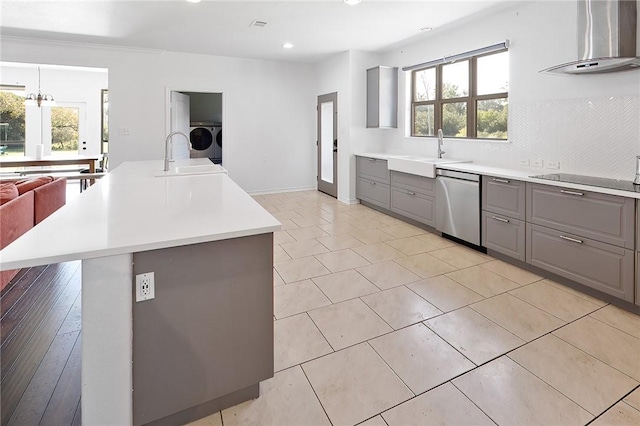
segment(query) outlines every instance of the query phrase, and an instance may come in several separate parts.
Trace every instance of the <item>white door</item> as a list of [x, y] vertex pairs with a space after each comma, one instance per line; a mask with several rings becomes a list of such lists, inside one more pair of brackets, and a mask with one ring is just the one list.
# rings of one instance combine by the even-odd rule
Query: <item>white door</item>
[[337, 92], [318, 96], [317, 111], [317, 129], [318, 137], [317, 141], [318, 149], [318, 173], [317, 180], [318, 190], [334, 197], [337, 197], [337, 153], [338, 149], [337, 130]]
[[[190, 131], [190, 100], [189, 96], [179, 92], [173, 91], [171, 93], [171, 132], [175, 132], [178, 131], [184, 133], [188, 139]], [[190, 156], [190, 144], [184, 137], [177, 135], [172, 138], [172, 149], [173, 159], [188, 159]]]

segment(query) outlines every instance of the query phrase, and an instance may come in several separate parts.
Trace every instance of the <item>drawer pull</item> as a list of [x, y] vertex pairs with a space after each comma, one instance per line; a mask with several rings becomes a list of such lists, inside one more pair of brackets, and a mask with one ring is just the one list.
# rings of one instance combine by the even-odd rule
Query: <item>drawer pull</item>
[[415, 196], [416, 194], [415, 192], [405, 191], [407, 195]]
[[376, 182], [370, 181], [369, 183], [372, 185], [376, 185]]
[[510, 180], [505, 179], [493, 178], [492, 180], [496, 182], [502, 183], [506, 183], [506, 184], [510, 183]]
[[564, 190], [560, 190], [561, 193], [571, 195], [580, 196], [584, 196], [584, 193], [575, 191]]
[[492, 219], [505, 223], [509, 223], [510, 221], [507, 219], [502, 218], [494, 216], [492, 216]]
[[565, 240], [580, 244], [583, 244], [583, 241], [581, 240], [570, 237], [564, 236], [565, 235], [560, 235], [560, 238]]
[[371, 162], [375, 162], [376, 160], [373, 158], [369, 158], [367, 159]]

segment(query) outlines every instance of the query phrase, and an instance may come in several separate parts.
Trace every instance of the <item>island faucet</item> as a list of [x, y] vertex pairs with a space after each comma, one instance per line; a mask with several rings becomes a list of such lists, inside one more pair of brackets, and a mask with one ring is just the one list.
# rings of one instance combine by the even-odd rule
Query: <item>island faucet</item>
[[[173, 162], [172, 147], [172, 137], [175, 135], [182, 135], [186, 139], [188, 144], [190, 143], [189, 137], [183, 132], [176, 131], [170, 133], [167, 137], [165, 141], [165, 148], [164, 167], [164, 171], [169, 171], [169, 166], [170, 162]], [[171, 149], [169, 148], [171, 144]]]
[[442, 129], [438, 129], [437, 133], [438, 143], [438, 158], [443, 158], [443, 156], [446, 152], [442, 150], [443, 144], [443, 134]]

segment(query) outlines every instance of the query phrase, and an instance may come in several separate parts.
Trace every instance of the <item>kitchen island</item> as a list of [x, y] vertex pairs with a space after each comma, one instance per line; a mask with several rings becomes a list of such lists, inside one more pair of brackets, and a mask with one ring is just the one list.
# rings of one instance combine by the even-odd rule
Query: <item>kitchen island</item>
[[[0, 268], [4, 270], [82, 259], [82, 421], [86, 424], [149, 424], [183, 423], [257, 396], [259, 382], [273, 376], [273, 301], [272, 294], [273, 232], [280, 228], [280, 223], [231, 180], [219, 167], [203, 159], [175, 162], [186, 174], [159, 176], [163, 161], [125, 162], [80, 196], [73, 200], [0, 252]], [[135, 275], [154, 272], [155, 298], [135, 303]], [[189, 166], [199, 166], [197, 174], [189, 174]]]

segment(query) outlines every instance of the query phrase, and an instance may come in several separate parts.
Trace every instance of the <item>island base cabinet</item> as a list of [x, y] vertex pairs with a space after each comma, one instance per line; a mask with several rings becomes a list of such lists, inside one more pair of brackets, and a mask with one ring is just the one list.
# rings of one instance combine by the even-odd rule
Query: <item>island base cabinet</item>
[[390, 209], [390, 185], [363, 178], [358, 178], [356, 192], [357, 190], [357, 198], [388, 210]]
[[634, 251], [536, 225], [527, 224], [526, 259], [530, 264], [600, 291], [630, 302], [634, 302]]
[[273, 233], [143, 252], [133, 254], [134, 276], [141, 273], [155, 272], [155, 299], [135, 303], [135, 284], [133, 291], [133, 424], [184, 424], [219, 410], [257, 396], [259, 382], [274, 375], [273, 293]]
[[391, 211], [431, 226], [435, 226], [435, 198], [425, 196], [421, 194], [391, 187]]
[[525, 250], [525, 222], [489, 212], [482, 211], [482, 245], [487, 248], [519, 260], [526, 261]]

